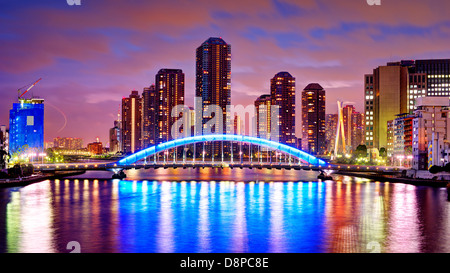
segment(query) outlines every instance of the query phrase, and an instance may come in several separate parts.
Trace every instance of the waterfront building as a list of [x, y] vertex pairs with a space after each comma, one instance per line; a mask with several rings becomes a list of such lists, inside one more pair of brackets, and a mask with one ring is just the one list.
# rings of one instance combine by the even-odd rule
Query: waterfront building
[[431, 97], [450, 97], [450, 59], [431, 59], [429, 60], [405, 60], [397, 62], [391, 62], [386, 65], [374, 69], [372, 74], [368, 74], [364, 76], [365, 82], [365, 124], [366, 132], [365, 141], [368, 148], [377, 148], [386, 147], [387, 143], [387, 121], [395, 119], [395, 115], [406, 113], [410, 114], [418, 107], [415, 104], [417, 98], [426, 96]]
[[326, 151], [325, 142], [325, 90], [318, 83], [313, 83], [306, 86], [302, 92], [302, 150], [303, 150], [312, 154], [322, 154]]
[[338, 114], [326, 114], [325, 121], [325, 138], [326, 146], [325, 144], [327, 154], [335, 152], [334, 151], [335, 147], [336, 135], [336, 131], [338, 123]]
[[122, 99], [122, 128], [121, 132], [122, 144], [122, 151], [125, 153], [133, 153], [137, 151], [141, 150], [141, 137], [142, 115], [142, 99], [137, 91], [133, 90], [129, 96]]
[[[450, 97], [450, 59], [430, 59], [428, 60], [415, 60], [415, 69], [414, 71], [417, 75], [417, 80], [415, 75], [410, 81], [413, 85], [415, 84], [419, 85], [422, 84], [422, 89], [427, 89], [426, 90], [426, 96], [431, 96]], [[418, 86], [416, 87], [419, 91], [421, 88]]]
[[276, 107], [278, 113], [276, 118], [277, 118], [279, 126], [277, 132], [278, 136], [273, 136], [280, 142], [294, 147], [296, 145], [295, 124], [295, 79], [289, 72], [279, 72], [272, 78], [270, 83], [271, 99], [271, 107]]
[[387, 139], [386, 154], [388, 159], [392, 161], [394, 150], [394, 120], [391, 120], [387, 122]]
[[393, 142], [392, 161], [394, 165], [405, 166], [410, 167], [412, 163], [412, 144], [413, 122], [414, 116], [407, 113], [397, 115], [396, 114], [397, 118], [393, 120], [393, 138]]
[[415, 116], [413, 120], [413, 132], [412, 151], [413, 159], [412, 168], [418, 170], [428, 170], [432, 165], [443, 166], [449, 162], [450, 149], [449, 145], [450, 133], [450, 123], [449, 118], [450, 106], [450, 102], [448, 98], [434, 97], [421, 97], [416, 99], [416, 104], [417, 108], [414, 112]]
[[270, 135], [271, 131], [271, 108], [272, 98], [270, 94], [262, 95], [255, 100], [256, 120], [256, 136], [260, 138], [271, 139]]
[[115, 122], [114, 120], [114, 127], [110, 129], [109, 134], [110, 143], [109, 146], [110, 152], [115, 154], [121, 152], [122, 145], [121, 144], [121, 130], [120, 128], [121, 124], [120, 120], [116, 120]]
[[14, 103], [13, 107], [10, 111], [9, 126], [9, 149], [11, 154], [18, 152], [22, 153], [23, 152], [42, 153], [44, 149], [44, 99], [32, 98], [30, 99], [20, 99], [18, 103]]
[[103, 154], [103, 147], [102, 143], [97, 140], [96, 142], [90, 143], [87, 146], [88, 152], [93, 155], [98, 155]]
[[0, 150], [3, 150], [7, 152], [8, 150], [9, 135], [9, 131], [6, 129], [6, 125], [1, 125], [0, 128]]
[[[227, 107], [231, 105], [231, 45], [228, 44], [221, 38], [210, 37], [196, 49], [196, 97], [201, 98], [201, 107], [204, 112], [207, 106], [212, 105], [219, 106], [223, 114], [222, 132], [226, 134], [227, 125], [226, 127], [227, 122], [230, 118]], [[203, 117], [202, 125], [204, 124], [212, 117]], [[212, 132], [215, 133], [219, 133], [219, 128], [215, 128]]]
[[172, 117], [172, 110], [178, 105], [184, 105], [184, 98], [185, 94], [184, 86], [185, 76], [181, 69], [160, 69], [155, 78], [155, 87], [157, 96], [156, 101], [157, 110], [156, 111], [156, 125], [157, 131], [155, 144], [157, 144], [169, 141], [180, 137], [183, 131], [176, 130], [174, 131], [175, 135], [172, 135], [172, 126], [179, 117]]
[[386, 147], [387, 143], [387, 121], [394, 120], [397, 114], [403, 113], [407, 113], [407, 91], [408, 71], [409, 63], [389, 63], [384, 66], [380, 66], [373, 70], [373, 75], [365, 75], [365, 101], [366, 133], [365, 140], [367, 148], [377, 148]]
[[[214, 37], [210, 37], [196, 49], [196, 97], [200, 99], [200, 104], [195, 106], [196, 111], [203, 116], [198, 118], [197, 122], [202, 128], [196, 128], [196, 134], [215, 133], [219, 134], [221, 133], [225, 134], [230, 133], [232, 126], [231, 114], [228, 107], [231, 106], [231, 45], [226, 43], [222, 38]], [[228, 144], [216, 143], [213, 145], [205, 145], [207, 155], [214, 155], [228, 153]], [[209, 129], [205, 124], [214, 117], [219, 122], [219, 126], [213, 126]], [[222, 112], [222, 116], [208, 115], [204, 116], [203, 113], [208, 113], [208, 109], [217, 112], [219, 108]]]
[[158, 132], [158, 126], [157, 117], [159, 101], [159, 95], [154, 84], [149, 87], [144, 87], [142, 95], [142, 147], [147, 148], [156, 144], [157, 140]]
[[75, 150], [82, 149], [83, 147], [83, 141], [81, 138], [63, 137], [58, 137], [53, 139], [53, 148], [55, 148], [67, 150]]

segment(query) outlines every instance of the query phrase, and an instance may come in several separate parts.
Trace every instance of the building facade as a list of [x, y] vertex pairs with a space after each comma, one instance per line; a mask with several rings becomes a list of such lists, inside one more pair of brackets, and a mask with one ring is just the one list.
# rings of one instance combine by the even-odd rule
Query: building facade
[[325, 142], [325, 91], [318, 83], [312, 83], [305, 87], [302, 93], [302, 148], [303, 150], [312, 154], [322, 154], [326, 151]]
[[159, 95], [154, 84], [149, 87], [144, 87], [142, 95], [142, 143], [143, 149], [157, 144], [158, 129], [157, 114], [158, 116]]
[[115, 153], [119, 153], [122, 151], [122, 147], [121, 142], [122, 144], [121, 137], [121, 123], [119, 120], [115, 120], [117, 121], [114, 121], [114, 127], [110, 129], [109, 134], [109, 152], [115, 154]]
[[431, 59], [429, 60], [405, 60], [397, 62], [392, 62], [374, 69], [372, 74], [365, 75], [365, 102], [366, 130], [365, 141], [368, 148], [377, 148], [386, 147], [387, 143], [387, 121], [395, 119], [395, 115], [406, 113], [411, 114], [418, 107], [415, 103], [417, 98], [426, 96], [431, 97], [450, 97], [450, 59]]
[[93, 155], [99, 155], [103, 154], [103, 146], [101, 142], [92, 142], [94, 143], [89, 143], [87, 146], [88, 152]]
[[53, 144], [53, 148], [63, 149], [68, 150], [78, 150], [83, 148], [83, 139], [79, 138], [65, 137], [56, 137], [58, 138], [54, 138]]
[[412, 161], [412, 144], [413, 122], [414, 116], [407, 113], [397, 115], [397, 118], [393, 120], [393, 142], [392, 161], [394, 165], [411, 167]]
[[[210, 37], [196, 49], [196, 98], [200, 100], [200, 104], [195, 106], [196, 116], [196, 125], [195, 134], [222, 134], [230, 133], [233, 126], [229, 108], [231, 104], [231, 45], [226, 43], [222, 38]], [[216, 155], [229, 153], [229, 148], [227, 144], [220, 143], [216, 143], [212, 145], [208, 144], [204, 146], [206, 150], [206, 155]], [[220, 115], [219, 111], [223, 112]]]
[[418, 170], [428, 170], [432, 165], [443, 166], [449, 162], [450, 140], [450, 122], [449, 118], [450, 106], [449, 98], [431, 97], [421, 97], [416, 100], [417, 109], [414, 111], [415, 117], [413, 121], [413, 132], [412, 151], [413, 159], [412, 168]]
[[[226, 133], [227, 126], [227, 121], [231, 121], [230, 113], [228, 113], [227, 107], [231, 105], [231, 45], [227, 44], [222, 38], [211, 37], [196, 49], [196, 97], [201, 98], [201, 109], [206, 112], [208, 106], [214, 105], [220, 107], [223, 114], [221, 128], [214, 128], [210, 131], [213, 133]], [[201, 124], [204, 125], [212, 116], [204, 117]], [[202, 131], [206, 130], [203, 125]]]
[[272, 98], [270, 94], [262, 95], [255, 100], [256, 120], [256, 136], [260, 138], [271, 139], [271, 109]]
[[141, 137], [142, 115], [142, 99], [138, 92], [138, 91], [133, 90], [129, 96], [122, 99], [122, 128], [121, 132], [122, 140], [122, 150], [125, 154], [129, 153], [133, 153], [142, 149], [141, 144]]
[[338, 122], [338, 114], [326, 114], [325, 131], [326, 151], [327, 154], [334, 153], [336, 137], [336, 134]]
[[[279, 125], [276, 133], [279, 136], [273, 136], [280, 142], [294, 147], [296, 146], [295, 123], [295, 79], [289, 72], [279, 72], [272, 78], [270, 83], [271, 97], [271, 107], [276, 107], [278, 113], [276, 119]], [[275, 127], [270, 129], [275, 130]]]
[[9, 126], [9, 150], [11, 154], [24, 152], [31, 150], [35, 153], [44, 151], [44, 99], [33, 98], [31, 99], [20, 99], [19, 103], [14, 103], [13, 107], [10, 111]]
[[166, 142], [180, 137], [183, 131], [174, 130], [174, 135], [172, 135], [172, 126], [179, 117], [172, 117], [172, 112], [177, 105], [184, 105], [184, 86], [185, 76], [181, 69], [160, 69], [155, 78], [155, 83], [157, 96], [156, 101], [157, 110], [156, 113], [156, 126], [157, 130], [156, 139], [156, 144]]

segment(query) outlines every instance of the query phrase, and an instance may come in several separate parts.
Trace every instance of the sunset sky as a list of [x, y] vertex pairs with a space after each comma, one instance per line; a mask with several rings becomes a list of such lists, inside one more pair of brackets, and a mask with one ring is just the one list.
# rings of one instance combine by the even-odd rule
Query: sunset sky
[[82, 137], [85, 145], [98, 137], [107, 146], [109, 130], [118, 113], [122, 97], [129, 95], [132, 89], [140, 91], [154, 82], [155, 74], [162, 68], [182, 69], [185, 74], [186, 105], [192, 106], [195, 92], [195, 49], [209, 37], [221, 37], [232, 46], [232, 104], [252, 104], [259, 95], [269, 93], [270, 79], [279, 71], [288, 71], [296, 78], [297, 100], [297, 133], [300, 137], [300, 92], [308, 83], [319, 82], [327, 91], [327, 113], [336, 113], [336, 100], [353, 103], [359, 111], [363, 111], [363, 76], [374, 68], [387, 62], [408, 59], [450, 58], [450, 0], [381, 0], [381, 6], [369, 6], [365, 0], [167, 0], [162, 1], [144, 0], [81, 0], [81, 6], [69, 6], [65, 0], [26, 1], [22, 0], [0, 0], [0, 124], [8, 125], [9, 110], [17, 99], [17, 89], [43, 78], [30, 92], [34, 95], [45, 99], [45, 140], [49, 141], [56, 137]]

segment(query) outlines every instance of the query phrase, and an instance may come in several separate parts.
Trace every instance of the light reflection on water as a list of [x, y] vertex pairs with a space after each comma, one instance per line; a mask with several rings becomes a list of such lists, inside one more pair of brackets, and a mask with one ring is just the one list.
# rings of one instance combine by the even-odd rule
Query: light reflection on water
[[100, 177], [97, 173], [91, 172], [76, 178], [41, 182], [20, 188], [0, 189], [0, 252], [70, 252], [66, 248], [68, 241], [79, 241], [82, 252], [327, 252], [369, 252], [376, 249], [382, 252], [450, 252], [450, 203], [446, 201], [445, 189], [390, 183], [371, 182], [358, 178], [335, 176], [335, 181], [315, 181], [315, 172], [276, 170], [225, 170], [215, 169], [180, 170], [161, 169], [152, 174], [162, 179], [155, 179], [145, 170], [127, 172], [128, 180], [94, 179], [89, 177]]

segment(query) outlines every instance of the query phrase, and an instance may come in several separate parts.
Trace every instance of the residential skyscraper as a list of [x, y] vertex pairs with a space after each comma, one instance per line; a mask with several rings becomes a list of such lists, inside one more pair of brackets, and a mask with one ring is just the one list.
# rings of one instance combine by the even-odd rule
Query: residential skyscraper
[[353, 114], [352, 112], [352, 119], [351, 140], [351, 144], [352, 150], [354, 150], [360, 145], [364, 145], [365, 143], [365, 115], [362, 113], [358, 112], [354, 112]]
[[312, 83], [305, 87], [302, 93], [302, 150], [303, 150], [312, 154], [322, 154], [326, 151], [325, 140], [325, 90], [317, 83]]
[[[195, 112], [203, 115], [196, 118], [196, 122], [201, 124], [201, 132], [197, 128], [195, 134], [220, 133], [230, 133], [231, 123], [231, 113], [227, 109], [231, 104], [231, 45], [227, 44], [222, 38], [210, 37], [196, 49], [196, 97], [201, 100], [201, 105], [196, 105]], [[215, 155], [224, 154], [224, 150], [227, 150], [227, 145], [216, 143], [213, 145], [206, 145], [206, 153]], [[208, 113], [208, 110], [217, 112], [219, 108], [222, 112], [222, 116], [210, 115], [206, 114], [206, 118], [202, 113]], [[209, 128], [206, 125], [213, 117], [220, 125], [214, 125]]]
[[116, 153], [121, 152], [122, 147], [121, 142], [121, 131], [120, 126], [121, 128], [121, 123], [119, 120], [115, 120], [117, 121], [114, 121], [114, 127], [110, 129], [110, 132], [109, 137], [110, 135], [109, 149], [110, 153]]
[[327, 153], [334, 152], [335, 146], [336, 134], [338, 122], [338, 114], [326, 114], [325, 131], [326, 149]]
[[156, 102], [157, 109], [156, 114], [156, 123], [157, 127], [156, 144], [157, 144], [178, 138], [182, 132], [178, 131], [174, 131], [176, 135], [172, 135], [171, 132], [172, 126], [179, 117], [172, 117], [172, 110], [178, 105], [184, 105], [184, 98], [185, 94], [184, 86], [185, 76], [181, 69], [160, 69], [155, 78], [155, 86], [157, 95]]
[[347, 105], [342, 108], [343, 116], [344, 132], [346, 144], [348, 151], [344, 152], [349, 152], [356, 149], [359, 145], [364, 143], [364, 130], [365, 132], [364, 123], [364, 114], [357, 112], [353, 105]]
[[[200, 97], [202, 101], [202, 105], [203, 111], [209, 105], [215, 105], [219, 106], [223, 113], [223, 123], [222, 127], [223, 133], [226, 133], [227, 125], [226, 127], [227, 121], [231, 119], [230, 114], [227, 110], [227, 106], [231, 105], [231, 45], [227, 44], [222, 38], [217, 38], [211, 37], [205, 41], [202, 45], [197, 48], [196, 53], [196, 97]], [[219, 128], [213, 128], [212, 133], [219, 133]], [[203, 119], [202, 124], [205, 124], [210, 117], [209, 117]]]
[[256, 133], [257, 137], [266, 139], [270, 139], [271, 127], [271, 106], [272, 100], [271, 95], [267, 94], [266, 95], [262, 95], [255, 100], [256, 116]]
[[128, 98], [123, 98], [122, 101], [122, 151], [127, 154], [128, 153], [133, 153], [137, 151], [141, 150], [141, 137], [142, 115], [142, 99], [137, 91], [133, 90]]
[[143, 148], [147, 148], [156, 144], [156, 137], [159, 133], [158, 132], [157, 121], [158, 105], [159, 93], [157, 92], [154, 83], [149, 87], [144, 87], [142, 95], [142, 125], [143, 123], [142, 130], [142, 142]]
[[[296, 143], [295, 127], [295, 79], [290, 73], [286, 72], [279, 72], [271, 79], [271, 83], [270, 87], [271, 93], [271, 107], [278, 107], [278, 122], [279, 126], [278, 131], [278, 142], [286, 144], [295, 147]], [[273, 130], [276, 128], [270, 128]]]

